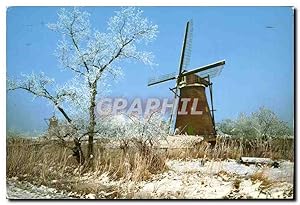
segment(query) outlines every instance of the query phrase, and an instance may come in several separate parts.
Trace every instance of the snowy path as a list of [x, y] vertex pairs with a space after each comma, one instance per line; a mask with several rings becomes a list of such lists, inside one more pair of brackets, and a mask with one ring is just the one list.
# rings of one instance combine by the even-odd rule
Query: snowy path
[[71, 199], [73, 198], [66, 196], [68, 195], [61, 192], [56, 190], [56, 189], [45, 187], [47, 186], [36, 186], [31, 184], [27, 182], [21, 182], [13, 180], [7, 180], [7, 198], [10, 199]]

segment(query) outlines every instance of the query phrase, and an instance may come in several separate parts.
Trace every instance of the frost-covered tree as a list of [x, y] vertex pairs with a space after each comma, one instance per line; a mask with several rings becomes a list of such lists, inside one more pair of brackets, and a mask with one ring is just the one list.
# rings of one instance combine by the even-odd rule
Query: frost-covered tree
[[293, 135], [293, 131], [292, 130], [288, 125], [287, 123], [279, 119], [279, 117], [271, 110], [264, 107], [262, 107], [256, 112], [252, 113], [252, 118], [254, 119], [253, 126], [258, 136], [267, 137], [267, 138], [272, 137], [280, 137]]
[[[97, 134], [97, 122], [95, 112], [96, 101], [100, 93], [107, 85], [105, 80], [110, 76], [117, 77], [122, 74], [121, 63], [125, 60], [131, 59], [149, 65], [153, 65], [153, 55], [149, 52], [143, 50], [142, 46], [154, 40], [158, 32], [158, 27], [143, 16], [143, 11], [137, 8], [131, 7], [127, 7], [115, 12], [115, 15], [109, 19], [107, 28], [100, 31], [91, 27], [89, 19], [90, 14], [78, 8], [68, 9], [61, 9], [58, 13], [58, 19], [56, 23], [47, 24], [50, 29], [61, 34], [61, 39], [59, 42], [55, 53], [62, 67], [74, 74], [74, 78], [67, 82], [62, 86], [54, 86], [54, 80], [49, 78], [43, 74], [37, 74], [25, 75], [22, 80], [8, 80], [8, 90], [22, 89], [27, 91], [37, 97], [42, 97], [50, 101], [62, 114], [69, 124], [71, 124], [76, 133], [81, 132], [80, 138], [84, 135], [88, 135], [88, 144], [87, 159], [93, 159], [93, 139], [96, 132]], [[76, 123], [79, 119], [82, 121]]]
[[230, 135], [242, 137], [261, 138], [283, 137], [293, 135], [292, 130], [287, 124], [287, 123], [279, 119], [279, 117], [271, 110], [264, 107], [260, 107], [258, 111], [251, 113], [251, 115], [241, 114], [239, 116], [235, 121], [227, 119], [218, 124], [218, 129], [222, 132]]
[[147, 151], [151, 150], [151, 148], [159, 146], [159, 139], [165, 139], [165, 135], [167, 137], [169, 125], [163, 119], [160, 113], [156, 112], [152, 112], [152, 113], [146, 116], [147, 117], [136, 115], [132, 115], [122, 114], [113, 116], [111, 119], [102, 125], [105, 126], [105, 130], [109, 130], [108, 138], [112, 133], [117, 138], [120, 143], [120, 148], [125, 152], [129, 148], [129, 144], [133, 144], [138, 149], [141, 154], [145, 154]]

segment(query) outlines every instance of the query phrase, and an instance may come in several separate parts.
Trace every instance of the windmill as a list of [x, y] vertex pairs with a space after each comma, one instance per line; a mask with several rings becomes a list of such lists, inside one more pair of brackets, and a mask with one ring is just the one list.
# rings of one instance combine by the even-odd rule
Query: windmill
[[[225, 64], [225, 60], [223, 60], [187, 71], [186, 69], [189, 64], [192, 44], [192, 22], [191, 20], [186, 23], [186, 25], [181, 53], [179, 64], [179, 70], [177, 74], [173, 73], [149, 79], [148, 86], [152, 86], [161, 83], [172, 80], [176, 81], [174, 88], [169, 88], [174, 94], [174, 102], [170, 120], [171, 124], [170, 132], [174, 133], [175, 128], [180, 133], [185, 133], [193, 135], [200, 135], [211, 138], [212, 137], [214, 138], [216, 134], [213, 101], [212, 85], [211, 78], [218, 76], [222, 70], [222, 69]], [[209, 92], [211, 108], [210, 110], [209, 108], [205, 92], [205, 88], [209, 87]], [[181, 114], [182, 108], [186, 108], [187, 113]], [[194, 106], [195, 99], [197, 99], [198, 105]], [[201, 111], [196, 114], [192, 115], [196, 110]], [[183, 99], [192, 99], [188, 102]]]

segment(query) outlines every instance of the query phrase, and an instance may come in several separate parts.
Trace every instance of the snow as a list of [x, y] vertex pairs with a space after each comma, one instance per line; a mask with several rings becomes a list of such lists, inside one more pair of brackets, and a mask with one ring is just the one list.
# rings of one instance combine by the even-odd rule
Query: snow
[[[84, 174], [83, 176], [76, 178], [77, 182], [85, 186], [98, 187], [96, 193], [87, 193], [80, 195], [73, 193], [65, 193], [49, 187], [33, 185], [27, 182], [19, 182], [17, 178], [11, 178], [7, 180], [7, 195], [9, 199], [69, 199], [74, 197], [86, 199], [109, 198], [131, 198], [144, 199], [148, 198], [153, 199], [233, 199], [246, 199], [253, 198], [257, 199], [276, 198], [293, 198], [293, 171], [294, 163], [287, 161], [282, 161], [279, 168], [273, 168], [268, 166], [260, 167], [253, 165], [247, 166], [239, 163], [234, 160], [216, 161], [206, 161], [202, 159], [193, 159], [191, 160], [168, 160], [166, 163], [169, 169], [161, 174], [153, 175], [149, 180], [145, 181], [135, 182], [127, 179], [113, 180], [106, 172], [101, 175], [97, 172]], [[258, 172], [262, 172], [272, 181], [268, 186], [264, 185], [262, 181], [252, 181], [250, 176]]]
[[90, 199], [95, 199], [96, 197], [96, 195], [95, 194], [91, 194], [91, 193], [85, 196], [87, 197], [85, 198]]
[[14, 179], [8, 179], [7, 182], [7, 198], [10, 199], [71, 199], [73, 198], [66, 195], [63, 191], [59, 191], [53, 188], [51, 188], [41, 185], [43, 186], [36, 186], [28, 182], [21, 182], [17, 181], [13, 178]]
[[152, 193], [153, 198], [179, 198], [194, 199], [199, 198], [206, 199], [221, 198], [225, 195], [231, 191], [232, 187], [231, 183], [227, 182], [223, 182], [215, 178], [211, 178], [208, 176], [204, 177], [195, 173], [184, 175], [174, 172], [169, 172], [168, 174], [164, 175], [162, 179], [146, 183], [140, 191], [139, 190], [141, 196], [141, 193], [149, 192]]
[[194, 146], [196, 144], [202, 142], [204, 138], [200, 136], [184, 135], [175, 135], [173, 136], [167, 136], [166, 138], [159, 141], [160, 145], [160, 148], [170, 149], [170, 148], [174, 149], [178, 148], [182, 149], [183, 148], [190, 148]]
[[293, 183], [294, 175], [294, 163], [293, 163], [289, 161], [284, 161], [280, 162], [280, 168], [270, 168], [266, 170], [265, 171], [265, 172], [271, 180], [276, 181], [285, 181], [291, 183]]
[[[212, 199], [235, 198], [292, 198], [292, 184], [287, 182], [280, 183], [282, 175], [292, 175], [292, 163], [287, 163], [289, 166], [283, 166], [280, 168], [261, 168], [254, 165], [247, 166], [242, 164], [240, 164], [233, 160], [219, 161], [210, 161], [205, 163], [202, 159], [196, 159], [187, 161], [179, 160], [171, 160], [166, 163], [169, 168], [169, 171], [155, 176], [150, 180], [139, 184], [140, 189], [136, 191], [135, 198], [150, 198], [195, 199]], [[252, 182], [249, 178], [251, 175], [263, 169], [268, 177], [274, 181], [274, 185], [272, 184], [269, 189], [263, 191], [260, 181]], [[236, 190], [233, 185], [236, 180], [240, 180], [239, 190]], [[281, 187], [280, 191], [275, 191], [274, 186]]]
[[198, 171], [202, 173], [209, 174], [216, 174], [220, 172], [220, 171], [224, 171], [229, 173], [241, 175], [245, 176], [250, 175], [254, 173], [259, 169], [253, 165], [247, 166], [242, 164], [238, 164], [237, 162], [233, 160], [227, 161], [211, 161], [205, 162], [201, 159], [197, 159], [199, 160], [188, 160], [190, 161], [174, 160], [168, 161], [167, 164], [169, 167], [171, 169], [178, 172], [187, 172]]

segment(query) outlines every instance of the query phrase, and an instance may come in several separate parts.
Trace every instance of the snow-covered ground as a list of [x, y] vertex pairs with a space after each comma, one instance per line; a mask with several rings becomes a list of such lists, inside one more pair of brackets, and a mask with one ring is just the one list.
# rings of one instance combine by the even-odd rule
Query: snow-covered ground
[[7, 198], [10, 199], [72, 199], [72, 197], [67, 196], [67, 194], [62, 191], [59, 191], [53, 188], [51, 188], [41, 185], [43, 186], [36, 186], [30, 183], [26, 182], [21, 182], [14, 179], [8, 179], [7, 182]]
[[[171, 160], [167, 161], [168, 171], [153, 176], [150, 180], [138, 182], [134, 182], [124, 179], [117, 181], [113, 180], [106, 174], [101, 175], [100, 177], [92, 174], [86, 174], [79, 179], [80, 183], [98, 188], [96, 193], [87, 193], [84, 195], [75, 197], [94, 199], [92, 198], [152, 198], [159, 199], [163, 198], [182, 199], [211, 199], [234, 198], [258, 198], [262, 199], [269, 198], [293, 198], [293, 162], [282, 161], [279, 168], [266, 167], [258, 167], [254, 165], [247, 166], [243, 164], [239, 164], [235, 160], [215, 161], [205, 161], [202, 159], [194, 159], [192, 160]], [[7, 196], [11, 199], [50, 199], [68, 199], [75, 194], [67, 193], [43, 186], [38, 187], [26, 182], [19, 182], [12, 179], [7, 179]], [[267, 185], [258, 180], [256, 181], [251, 180], [251, 175], [261, 171], [269, 180]], [[99, 189], [99, 187], [105, 187], [105, 189]]]
[[267, 175], [270, 180], [275, 181], [284, 181], [288, 182], [293, 183], [293, 177], [294, 163], [287, 161], [280, 161], [280, 168], [275, 168], [268, 166], [261, 167], [253, 165], [246, 166], [245, 164], [240, 164], [235, 160], [213, 161], [203, 162], [203, 159], [195, 159], [187, 161], [179, 160], [172, 160], [167, 162], [168, 167], [176, 172], [199, 172], [203, 174], [211, 175], [215, 175], [221, 171], [224, 171], [231, 174], [235, 174], [244, 177], [248, 177], [255, 173], [259, 171], [263, 171], [265, 175]]
[[[206, 199], [239, 198], [292, 198], [292, 191], [293, 163], [287, 162], [283, 162], [281, 168], [261, 167], [257, 167], [253, 165], [248, 166], [240, 164], [233, 160], [221, 161], [213, 161], [204, 163], [202, 160], [196, 160], [184, 161], [172, 160], [167, 163], [170, 170], [169, 171], [156, 176], [150, 180], [139, 184], [140, 189], [136, 191], [135, 198], [167, 198]], [[250, 176], [259, 171], [261, 171], [273, 182], [267, 187], [263, 187], [261, 181], [252, 182]], [[237, 182], [238, 184], [238, 188], [234, 187]]]

